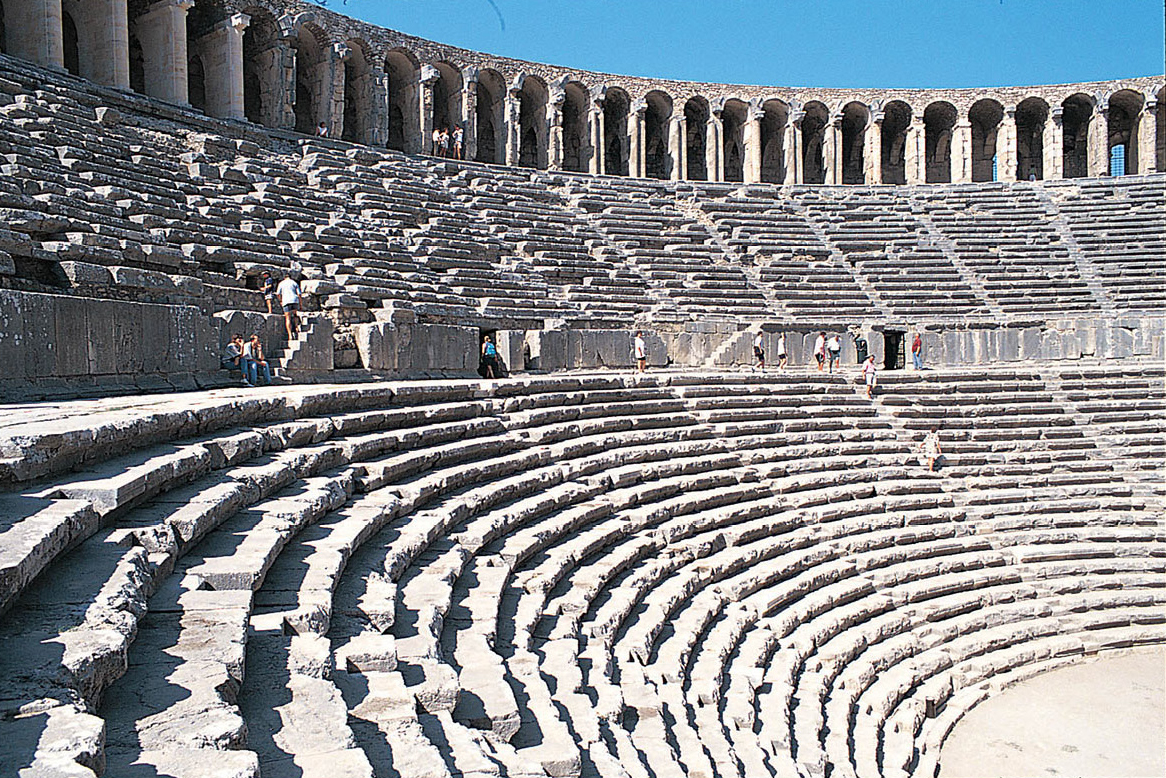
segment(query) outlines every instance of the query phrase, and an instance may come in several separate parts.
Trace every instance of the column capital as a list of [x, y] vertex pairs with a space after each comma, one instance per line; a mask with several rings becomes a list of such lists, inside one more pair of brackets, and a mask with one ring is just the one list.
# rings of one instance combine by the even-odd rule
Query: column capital
[[871, 124], [880, 125], [884, 121], [885, 117], [885, 111], [881, 110], [876, 110], [871, 112]]
[[589, 96], [593, 106], [601, 108], [604, 106], [606, 98], [607, 86], [605, 85], [600, 85], [591, 88], [589, 91]]
[[955, 128], [960, 129], [971, 129], [971, 123], [969, 119], [965, 118], [960, 120], [955, 124]]
[[1063, 116], [1063, 107], [1059, 106], [1050, 107], [1049, 115], [1051, 120], [1058, 125], [1061, 124]]
[[421, 65], [419, 81], [425, 86], [430, 87], [441, 78], [441, 74], [433, 64], [426, 63]]
[[352, 58], [353, 53], [351, 48], [346, 43], [340, 42], [332, 45], [331, 50], [334, 56], [340, 61], [345, 62]]
[[1017, 106], [1004, 106], [1004, 118], [1010, 120], [1015, 121], [1015, 115], [1017, 110]]
[[791, 110], [789, 114], [788, 121], [790, 125], [800, 127], [801, 124], [805, 117], [805, 112], [801, 110]]
[[160, 12], [172, 9], [183, 11], [189, 11], [194, 5], [194, 0], [158, 0], [147, 7], [145, 11], [138, 19]]
[[472, 66], [466, 66], [461, 70], [461, 74], [463, 82], [463, 89], [468, 89], [471, 84], [476, 84], [479, 80], [479, 68]]
[[211, 31], [212, 33], [224, 30], [231, 29], [241, 33], [250, 25], [251, 18], [248, 14], [239, 13], [231, 16], [219, 22], [212, 27]]
[[765, 115], [764, 109], [759, 106], [754, 105], [750, 105], [747, 112], [747, 120], [752, 121], [761, 121]]
[[646, 113], [648, 106], [646, 99], [640, 98], [633, 102], [630, 108], [631, 113], [642, 115]]

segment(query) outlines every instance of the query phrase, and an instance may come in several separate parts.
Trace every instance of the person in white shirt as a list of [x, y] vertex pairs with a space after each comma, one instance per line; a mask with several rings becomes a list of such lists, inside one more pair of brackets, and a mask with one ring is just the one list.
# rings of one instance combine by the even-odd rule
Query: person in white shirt
[[271, 385], [272, 377], [270, 367], [264, 355], [260, 338], [257, 333], [253, 333], [250, 338], [243, 346], [243, 356], [247, 366], [249, 382], [253, 385], [259, 385], [259, 378], [262, 374], [265, 385]]
[[637, 364], [637, 372], [646, 372], [646, 344], [640, 331], [637, 331], [634, 343], [634, 354]]
[[299, 313], [301, 292], [298, 283], [289, 273], [278, 285], [277, 292], [281, 302], [289, 341], [293, 341], [297, 338], [300, 324]]
[[781, 333], [779, 337], [777, 353], [779, 364], [779, 370], [784, 368], [787, 363], [787, 358], [786, 337], [785, 333]]
[[865, 379], [867, 398], [873, 398], [873, 393], [877, 380], [877, 368], [875, 364], [875, 357], [871, 354], [865, 362], [862, 371]]
[[764, 341], [762, 333], [758, 332], [753, 343], [753, 353], [757, 363], [757, 368], [764, 370], [765, 366]]
[[826, 356], [826, 341], [825, 332], [821, 332], [816, 339], [813, 352], [817, 364], [817, 368], [820, 373], [823, 369]]
[[827, 348], [829, 363], [829, 372], [832, 373], [833, 369], [836, 364], [840, 365], [841, 342], [837, 334], [833, 334], [828, 341]]

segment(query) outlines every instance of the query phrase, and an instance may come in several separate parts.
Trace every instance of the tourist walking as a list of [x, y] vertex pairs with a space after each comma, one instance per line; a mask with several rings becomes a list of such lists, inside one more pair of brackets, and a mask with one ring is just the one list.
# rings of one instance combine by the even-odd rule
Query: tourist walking
[[832, 373], [833, 369], [836, 364], [840, 366], [840, 361], [841, 343], [838, 334], [833, 334], [830, 338], [827, 344], [828, 357], [829, 361], [829, 372]]
[[299, 334], [300, 320], [299, 315], [301, 292], [299, 285], [290, 273], [278, 284], [277, 291], [281, 302], [289, 343], [296, 340]]
[[641, 331], [637, 331], [634, 342], [634, 355], [637, 365], [637, 372], [646, 372], [646, 345]]
[[274, 308], [276, 297], [276, 284], [274, 280], [268, 272], [264, 271], [261, 276], [261, 289], [267, 309], [267, 314], [274, 314]]
[[457, 125], [454, 130], [452, 139], [453, 145], [453, 154], [454, 158], [459, 160], [463, 159], [464, 133], [464, 129], [461, 125]]
[[819, 333], [815, 343], [813, 352], [817, 365], [818, 372], [823, 372], [826, 355], [826, 334], [824, 331]]
[[481, 355], [486, 379], [494, 379], [497, 377], [497, 349], [490, 335], [486, 335], [483, 340]]
[[873, 393], [877, 380], [877, 369], [874, 356], [870, 354], [867, 358], [863, 366], [862, 371], [866, 386], [867, 398], [873, 398]]
[[916, 331], [911, 347], [914, 370], [920, 370], [923, 368], [922, 349], [923, 345], [921, 335]]
[[942, 454], [939, 437], [938, 428], [933, 427], [925, 437], [922, 443], [923, 454], [927, 461], [929, 471], [934, 472], [936, 462]]
[[765, 368], [764, 342], [762, 333], [758, 332], [753, 342], [753, 354], [757, 364], [756, 365], [757, 369], [764, 370]]
[[777, 351], [778, 363], [779, 370], [785, 369], [787, 362], [787, 357], [786, 336], [784, 332], [779, 335]]

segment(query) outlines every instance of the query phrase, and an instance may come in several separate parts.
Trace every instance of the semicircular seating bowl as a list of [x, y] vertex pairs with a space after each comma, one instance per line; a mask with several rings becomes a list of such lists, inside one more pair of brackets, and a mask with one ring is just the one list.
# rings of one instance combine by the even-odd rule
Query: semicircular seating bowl
[[[845, 375], [741, 374], [578, 375], [493, 382], [393, 383], [349, 389], [298, 387], [270, 395], [227, 392], [137, 406], [99, 401], [69, 405], [65, 417], [14, 427], [1, 448], [7, 521], [0, 532], [7, 612], [1, 617], [4, 761], [62, 774], [417, 776], [934, 775], [944, 737], [963, 713], [989, 694], [1030, 674], [1103, 651], [1165, 640], [1166, 560], [1161, 487], [1137, 454], [1161, 443], [1161, 366], [1053, 366], [888, 375], [874, 404]], [[936, 475], [918, 464], [917, 441], [935, 423], [942, 423], [947, 460]], [[1134, 396], [1149, 415], [1127, 415]]]

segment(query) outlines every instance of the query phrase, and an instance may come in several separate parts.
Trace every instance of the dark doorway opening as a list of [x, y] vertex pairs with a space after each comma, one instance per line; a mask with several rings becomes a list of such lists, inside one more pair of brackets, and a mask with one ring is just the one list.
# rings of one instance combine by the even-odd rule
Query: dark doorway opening
[[884, 362], [883, 369], [888, 370], [899, 370], [905, 368], [905, 332], [892, 330], [884, 331]]

